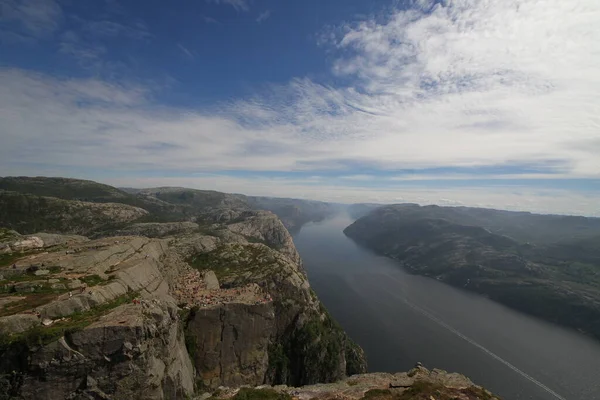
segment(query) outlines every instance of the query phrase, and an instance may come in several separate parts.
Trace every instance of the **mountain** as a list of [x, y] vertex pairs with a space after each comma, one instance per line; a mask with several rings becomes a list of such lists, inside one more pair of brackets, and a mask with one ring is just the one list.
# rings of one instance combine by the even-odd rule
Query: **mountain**
[[[351, 399], [414, 399], [437, 395], [469, 399], [496, 399], [461, 375], [418, 367], [404, 374], [366, 374], [366, 360], [362, 349], [350, 339], [324, 307], [310, 285], [291, 236], [278, 215], [257, 207], [271, 208], [289, 217], [288, 224], [297, 224], [319, 218], [336, 210], [332, 204], [286, 199], [252, 198], [240, 195], [180, 188], [160, 188], [126, 191], [93, 182], [56, 178], [3, 178], [0, 194], [0, 399], [150, 399], [217, 398], [290, 400], [301, 393], [304, 399], [331, 397]], [[278, 385], [265, 390], [264, 385]]]
[[401, 204], [382, 207], [359, 219], [344, 230], [345, 234], [360, 244], [376, 252], [393, 258], [411, 272], [431, 277], [487, 296], [511, 307], [560, 324], [574, 328], [600, 339], [600, 234], [600, 219], [568, 216], [546, 215], [462, 207], [419, 206], [412, 204]]
[[93, 181], [65, 178], [39, 177], [0, 177], [0, 191], [19, 193], [33, 196], [91, 203], [111, 203], [128, 205], [146, 210], [150, 213], [146, 218], [150, 220], [162, 221], [185, 220], [189, 217], [181, 207], [155, 199], [131, 194], [111, 186], [98, 183]]
[[112, 203], [93, 203], [76, 200], [69, 200], [0, 190], [0, 221], [2, 226], [22, 232], [28, 233], [41, 231], [63, 233], [87, 234], [114, 226], [140, 219], [148, 215], [148, 211], [141, 208], [124, 204]]
[[[145, 215], [138, 216], [139, 222], [164, 222], [203, 221], [214, 222], [230, 219], [229, 210], [266, 210], [275, 213], [290, 231], [297, 231], [307, 222], [323, 220], [338, 211], [339, 205], [315, 201], [281, 198], [257, 197], [177, 187], [164, 187], [140, 189], [125, 188], [121, 189], [91, 181], [65, 178], [25, 177], [0, 177], [0, 210], [14, 209], [18, 205], [16, 213], [5, 212], [2, 220], [6, 226], [11, 227], [25, 233], [33, 233], [43, 228], [58, 232], [71, 232], [64, 226], [58, 226], [53, 230], [53, 225], [67, 215], [70, 208], [66, 205], [75, 203], [60, 202], [59, 200], [78, 201], [80, 206], [93, 207], [90, 203], [109, 203], [126, 205], [148, 211]], [[79, 233], [91, 234], [104, 231], [111, 221], [89, 221], [86, 228], [74, 229]], [[39, 209], [46, 209], [43, 217], [38, 214], [28, 215], [37, 205]], [[122, 222], [131, 222], [115, 218], [112, 224], [116, 228]], [[20, 200], [16, 200], [17, 193], [24, 197]], [[129, 208], [119, 207], [124, 210]]]
[[[347, 375], [365, 372], [366, 364], [362, 349], [352, 342], [330, 316], [311, 289], [290, 234], [274, 213], [252, 209], [244, 196], [177, 188], [159, 188], [130, 193], [92, 182], [51, 178], [4, 178], [0, 195], [0, 225], [13, 230], [2, 230], [0, 248], [0, 384], [6, 384], [7, 391], [22, 398], [85, 398], [89, 396], [113, 398], [182, 398], [197, 390], [213, 390], [222, 385], [277, 383], [299, 385], [338, 380]], [[163, 210], [173, 211], [175, 222], [147, 222], [169, 216]]]
[[269, 210], [278, 216], [289, 231], [296, 232], [307, 222], [318, 222], [339, 212], [340, 206], [336, 204], [317, 201], [283, 198], [248, 196], [237, 194], [228, 194], [219, 192], [175, 187], [161, 187], [159, 188], [135, 189], [122, 189], [128, 192], [146, 200], [157, 199], [171, 204], [175, 204], [184, 209], [188, 215], [210, 212], [214, 214], [215, 210], [231, 208], [253, 210]]
[[351, 204], [347, 206], [347, 212], [350, 217], [354, 219], [358, 219], [368, 214], [375, 209], [382, 206], [382, 204], [370, 203], [354, 203], [356, 204]]

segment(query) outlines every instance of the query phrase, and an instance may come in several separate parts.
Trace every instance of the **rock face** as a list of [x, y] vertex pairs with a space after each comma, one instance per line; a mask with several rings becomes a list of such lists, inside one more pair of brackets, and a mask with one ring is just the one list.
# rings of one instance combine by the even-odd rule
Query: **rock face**
[[187, 323], [186, 329], [188, 341], [193, 344], [192, 356], [199, 374], [207, 387], [251, 385], [259, 385], [264, 383], [269, 360], [268, 348], [270, 344], [270, 340], [274, 333], [275, 319], [274, 306], [270, 303], [264, 304], [225, 304], [194, 310]]
[[292, 237], [276, 215], [265, 211], [250, 211], [242, 213], [238, 218], [242, 221], [231, 223], [227, 226], [228, 230], [262, 242], [286, 255], [295, 263], [300, 263], [301, 259], [294, 245]]
[[135, 304], [128, 304], [118, 307], [89, 326], [42, 347], [31, 355], [28, 374], [24, 378], [21, 393], [21, 397], [35, 399], [94, 398], [129, 399], [180, 399], [194, 391], [194, 373], [185, 346], [182, 333], [177, 323], [177, 310], [173, 301], [158, 301]]
[[[20, 271], [18, 285], [28, 282], [31, 263], [53, 266], [43, 280], [37, 279], [33, 290], [5, 304], [0, 316], [0, 331], [4, 334], [0, 347], [0, 374], [12, 373], [16, 378], [11, 384], [11, 393], [24, 399], [97, 398], [126, 399], [178, 399], [194, 393], [195, 371], [188, 355], [175, 300], [169, 295], [168, 284], [160, 272], [159, 266], [168, 249], [168, 242], [140, 237], [114, 237], [93, 241], [71, 243], [69, 247], [33, 254], [16, 261], [15, 268], [9, 267], [9, 271]], [[60, 281], [63, 286], [53, 288]], [[81, 289], [70, 290], [73, 286]]]
[[[228, 233], [218, 230], [219, 239], [199, 248], [199, 240], [192, 240], [188, 237], [175, 240], [172, 246], [192, 266], [203, 271], [214, 271], [224, 292], [232, 289], [237, 295], [227, 292], [222, 295], [208, 291], [203, 281], [192, 287], [186, 287], [186, 292], [198, 290], [199, 301], [195, 302], [186, 327], [186, 334], [195, 340], [197, 352], [202, 354], [209, 348], [215, 353], [213, 344], [205, 345], [199, 343], [212, 343], [218, 332], [227, 332], [228, 326], [240, 337], [244, 337], [244, 346], [240, 345], [234, 335], [225, 335], [219, 349], [235, 349], [235, 357], [220, 358], [220, 365], [200, 363], [201, 357], [196, 359], [196, 368], [204, 386], [216, 388], [220, 378], [237, 385], [244, 381], [248, 384], [265, 383], [285, 383], [293, 385], [332, 381], [353, 373], [365, 372], [366, 366], [364, 354], [332, 320], [311, 290], [304, 271], [298, 262], [295, 248], [278, 246], [279, 251], [263, 243], [247, 242], [257, 236], [262, 240], [270, 238], [270, 243], [286, 243], [287, 236], [268, 235], [276, 229], [284, 229], [280, 224], [272, 225], [274, 215], [270, 213], [252, 214], [248, 222], [238, 222], [226, 225]], [[268, 295], [266, 303], [263, 296], [249, 302], [245, 295], [246, 285], [256, 285]], [[202, 319], [204, 326], [213, 326], [210, 332], [198, 332], [197, 318]], [[185, 268], [178, 273], [185, 276]], [[193, 278], [184, 278], [193, 283]], [[175, 266], [177, 261], [169, 260]], [[241, 321], [238, 327], [234, 321]], [[233, 305], [243, 303], [243, 307]], [[206, 323], [213, 320], [213, 325]]]

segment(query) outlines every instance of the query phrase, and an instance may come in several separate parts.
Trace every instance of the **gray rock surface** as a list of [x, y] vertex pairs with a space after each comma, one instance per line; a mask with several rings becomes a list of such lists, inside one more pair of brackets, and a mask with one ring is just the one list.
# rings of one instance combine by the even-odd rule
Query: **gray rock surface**
[[254, 305], [240, 304], [226, 304], [197, 310], [189, 319], [186, 330], [196, 350], [193, 355], [195, 366], [205, 386], [215, 388], [222, 385], [232, 386], [247, 385], [259, 385], [265, 382], [268, 365], [268, 348], [271, 338], [274, 333], [275, 319], [274, 309], [271, 303]]
[[30, 373], [25, 378], [21, 391], [22, 397], [31, 399], [96, 398], [102, 394], [111, 399], [182, 399], [194, 392], [194, 371], [186, 351], [175, 304], [169, 298], [152, 302], [122, 305], [84, 329], [41, 348], [32, 354], [30, 362]]
[[249, 211], [242, 214], [243, 220], [228, 225], [227, 228], [231, 231], [262, 242], [284, 254], [290, 258], [294, 263], [301, 264], [301, 259], [295, 247], [291, 236], [285, 227], [276, 215], [267, 211]]
[[143, 236], [155, 238], [160, 238], [168, 236], [192, 233], [193, 232], [199, 230], [199, 225], [192, 222], [168, 222], [166, 223], [138, 223], [130, 225], [122, 229], [115, 231], [110, 235], [122, 236], [126, 236], [130, 235], [135, 236]]

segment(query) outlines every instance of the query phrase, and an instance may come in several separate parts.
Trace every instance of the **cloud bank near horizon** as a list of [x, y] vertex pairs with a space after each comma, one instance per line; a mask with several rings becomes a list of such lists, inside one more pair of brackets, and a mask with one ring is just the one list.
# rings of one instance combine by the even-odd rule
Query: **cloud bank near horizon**
[[[0, 105], [1, 133], [0, 162], [5, 174], [46, 174], [54, 170], [62, 174], [97, 176], [106, 181], [120, 174], [123, 185], [131, 185], [150, 171], [162, 171], [165, 177], [177, 176], [183, 181], [199, 172], [223, 177], [189, 181], [219, 190], [220, 178], [229, 181], [226, 191], [254, 190], [252, 179], [242, 177], [247, 172], [264, 175], [265, 191], [261, 193], [281, 196], [306, 194], [326, 200], [341, 193], [359, 201], [372, 201], [369, 192], [376, 191], [387, 199], [402, 191], [394, 182], [450, 179], [593, 180], [596, 190], [600, 172], [600, 105], [596, 94], [600, 93], [600, 5], [597, 1], [524, 0], [496, 1], [458, 0], [440, 3], [417, 1], [410, 7], [323, 29], [317, 41], [331, 60], [330, 78], [319, 80], [299, 76], [284, 84], [267, 86], [253, 95], [202, 108], [174, 106], [157, 101], [168, 86], [134, 80], [91, 77], [72, 78], [13, 67], [0, 67]], [[544, 193], [530, 192], [524, 197], [512, 197], [508, 188], [486, 195], [486, 189], [467, 188], [465, 193], [478, 193], [471, 201], [457, 190], [449, 196], [462, 204], [524, 208], [533, 197], [539, 202], [536, 211], [595, 213], [595, 206], [588, 196], [600, 196], [600, 190], [577, 195], [557, 187], [557, 201]], [[59, 33], [63, 18], [58, 3], [46, 0], [38, 13], [13, 0], [8, 19], [33, 41]], [[109, 29], [111, 35], [127, 35], [132, 40], [151, 40], [152, 34], [143, 26], [144, 35], [133, 36], [129, 29]], [[307, 176], [333, 178], [353, 185], [318, 183], [305, 184]], [[102, 53], [78, 47], [79, 57], [92, 54], [98, 68], [103, 68]], [[247, 1], [222, 1], [240, 11], [247, 11]], [[370, 180], [381, 182], [378, 188], [355, 183]], [[267, 184], [275, 171], [278, 175], [277, 185]], [[446, 197], [434, 196], [422, 200], [433, 202]]]

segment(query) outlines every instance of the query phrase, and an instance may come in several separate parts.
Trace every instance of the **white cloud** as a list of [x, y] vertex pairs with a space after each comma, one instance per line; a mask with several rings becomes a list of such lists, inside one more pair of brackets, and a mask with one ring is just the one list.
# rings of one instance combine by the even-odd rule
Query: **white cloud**
[[249, 1], [247, 0], [205, 0], [210, 3], [223, 4], [229, 5], [233, 7], [236, 11], [248, 11], [249, 9]]
[[316, 183], [321, 180], [307, 179], [292, 180], [277, 178], [239, 178], [216, 175], [187, 178], [136, 178], [138, 177], [105, 179], [104, 183], [124, 187], [140, 187], [173, 186], [217, 190], [225, 192], [264, 196], [288, 197], [347, 203], [360, 202], [391, 203], [405, 202], [423, 204], [436, 204], [456, 206], [468, 206], [547, 213], [596, 216], [600, 217], [600, 212], [597, 206], [600, 195], [575, 193], [562, 190], [555, 190], [506, 187], [492, 187], [426, 188], [413, 187], [391, 188], [368, 188], [337, 186]]
[[[44, 75], [9, 69], [0, 69], [1, 168], [39, 164], [42, 169], [51, 167], [125, 171], [157, 170], [184, 173], [221, 170], [272, 171], [312, 170], [316, 176], [323, 170], [336, 170], [347, 174], [346, 181], [368, 181], [369, 176], [357, 171], [366, 166], [369, 171], [428, 168], [502, 166], [528, 167], [521, 178], [574, 177], [600, 177], [600, 113], [597, 95], [600, 91], [600, 2], [593, 0], [487, 0], [457, 0], [424, 13], [418, 9], [393, 11], [386, 19], [373, 18], [339, 27], [323, 36], [331, 51], [333, 73], [349, 85], [331, 86], [305, 78], [292, 79], [287, 85], [270, 86], [256, 96], [202, 110], [169, 108], [152, 102], [153, 88], [93, 80], [63, 80]], [[488, 174], [394, 175], [388, 180], [480, 178], [508, 178], [512, 175], [490, 169]], [[102, 49], [78, 48], [76, 38], [65, 38], [63, 52], [94, 61], [102, 58]], [[336, 187], [329, 192], [358, 196], [356, 187]], [[293, 192], [318, 194], [318, 189], [299, 186]], [[462, 201], [464, 196], [438, 196], [437, 200]], [[247, 2], [229, 1], [236, 9], [247, 10]], [[244, 191], [245, 186], [239, 179], [240, 188], [229, 187], [226, 191]], [[494, 201], [512, 206], [498, 194]], [[46, 32], [56, 29], [48, 22]], [[397, 191], [387, 197], [397, 198]]]
[[269, 10], [267, 10], [263, 12], [259, 14], [260, 15], [256, 18], [256, 22], [260, 24], [261, 23], [268, 19], [271, 15], [271, 11]]

